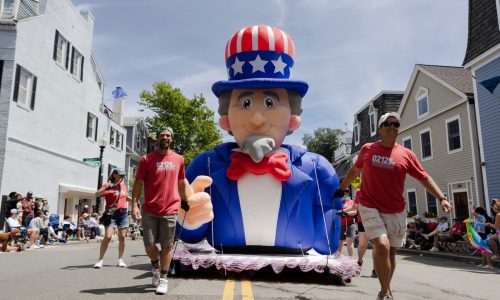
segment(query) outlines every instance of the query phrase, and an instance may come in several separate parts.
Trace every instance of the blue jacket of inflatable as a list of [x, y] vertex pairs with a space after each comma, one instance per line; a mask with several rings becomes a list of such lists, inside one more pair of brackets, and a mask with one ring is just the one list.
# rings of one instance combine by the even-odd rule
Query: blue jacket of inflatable
[[[329, 254], [328, 243], [325, 231], [325, 219], [329, 237], [331, 254], [337, 250], [340, 233], [340, 223], [335, 211], [341, 209], [342, 205], [341, 199], [332, 200], [332, 196], [339, 184], [339, 180], [332, 165], [323, 157], [315, 153], [307, 152], [298, 146], [288, 145], [281, 145], [289, 151], [289, 166], [291, 170], [291, 175], [288, 181], [282, 183], [282, 193], [276, 230], [275, 247], [281, 249], [297, 249], [301, 251], [306, 251], [312, 248], [322, 254]], [[230, 162], [231, 150], [239, 146], [235, 143], [226, 143], [199, 155], [190, 163], [186, 173], [187, 179], [191, 182], [199, 175], [208, 175], [214, 180], [211, 187], [205, 191], [211, 193], [214, 215], [213, 221], [205, 224], [194, 230], [182, 229], [181, 240], [190, 243], [198, 243], [205, 238], [216, 249], [246, 246], [244, 230], [237, 188], [237, 181], [230, 180], [225, 174]], [[323, 206], [323, 213], [318, 192], [318, 184]], [[177, 232], [181, 231], [178, 224]]]

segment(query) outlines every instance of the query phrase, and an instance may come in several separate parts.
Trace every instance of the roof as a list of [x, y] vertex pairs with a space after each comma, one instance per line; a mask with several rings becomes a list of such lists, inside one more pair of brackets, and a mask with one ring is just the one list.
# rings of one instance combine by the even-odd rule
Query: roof
[[140, 122], [140, 121], [144, 119], [143, 117], [124, 117], [123, 120], [123, 126], [133, 126]]
[[449, 84], [460, 91], [467, 95], [473, 94], [472, 75], [470, 70], [462, 67], [453, 66], [449, 66], [427, 65], [419, 64], [416, 66], [419, 66], [435, 75]]
[[463, 65], [465, 65], [495, 46], [495, 45], [500, 44], [500, 33], [498, 17], [497, 13], [496, 0], [469, 0], [468, 31], [467, 49], [464, 58]]
[[404, 91], [403, 91], [384, 90], [383, 90], [376, 95], [376, 96], [371, 99], [357, 111], [354, 115], [356, 115], [360, 113], [371, 104], [376, 100], [380, 98], [381, 96], [386, 95], [401, 95], [401, 97], [404, 93]]
[[334, 166], [336, 173], [339, 178], [339, 179], [343, 179], [346, 176], [352, 165], [352, 162], [350, 157], [345, 159], [344, 159], [336, 164]]

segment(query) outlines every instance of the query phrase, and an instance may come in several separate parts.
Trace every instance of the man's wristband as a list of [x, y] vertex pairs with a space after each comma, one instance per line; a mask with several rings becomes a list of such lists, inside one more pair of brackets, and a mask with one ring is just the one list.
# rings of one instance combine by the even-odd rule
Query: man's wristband
[[439, 198], [440, 203], [441, 202], [448, 199], [447, 198], [446, 196], [443, 196]]

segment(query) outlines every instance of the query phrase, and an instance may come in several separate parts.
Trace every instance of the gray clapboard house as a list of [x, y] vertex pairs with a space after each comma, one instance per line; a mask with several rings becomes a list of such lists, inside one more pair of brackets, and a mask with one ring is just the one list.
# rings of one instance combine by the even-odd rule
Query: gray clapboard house
[[[472, 79], [470, 71], [460, 67], [438, 66], [417, 64], [414, 69], [398, 112], [401, 116], [401, 126], [397, 142], [413, 150], [426, 171], [431, 175], [443, 192], [447, 194], [454, 207], [452, 214], [447, 217], [467, 218], [472, 207], [480, 205], [484, 207], [484, 194], [482, 188], [482, 181], [479, 163], [479, 152], [472, 83]], [[424, 190], [419, 182], [408, 175], [405, 186], [405, 197], [407, 201], [408, 211], [429, 217], [442, 214], [435, 198]]]

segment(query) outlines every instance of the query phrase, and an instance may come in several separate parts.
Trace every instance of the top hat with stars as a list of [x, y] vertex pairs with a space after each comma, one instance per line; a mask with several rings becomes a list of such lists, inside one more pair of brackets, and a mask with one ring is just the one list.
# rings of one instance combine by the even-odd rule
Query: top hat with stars
[[213, 84], [212, 90], [218, 98], [222, 93], [236, 89], [275, 88], [283, 88], [293, 90], [304, 96], [308, 89], [308, 85], [305, 81], [289, 80], [294, 62], [294, 45], [290, 36], [282, 30], [274, 27], [262, 25], [257, 25], [244, 28], [234, 33], [228, 42], [225, 49], [225, 59], [229, 80], [225, 81], [219, 81]]

